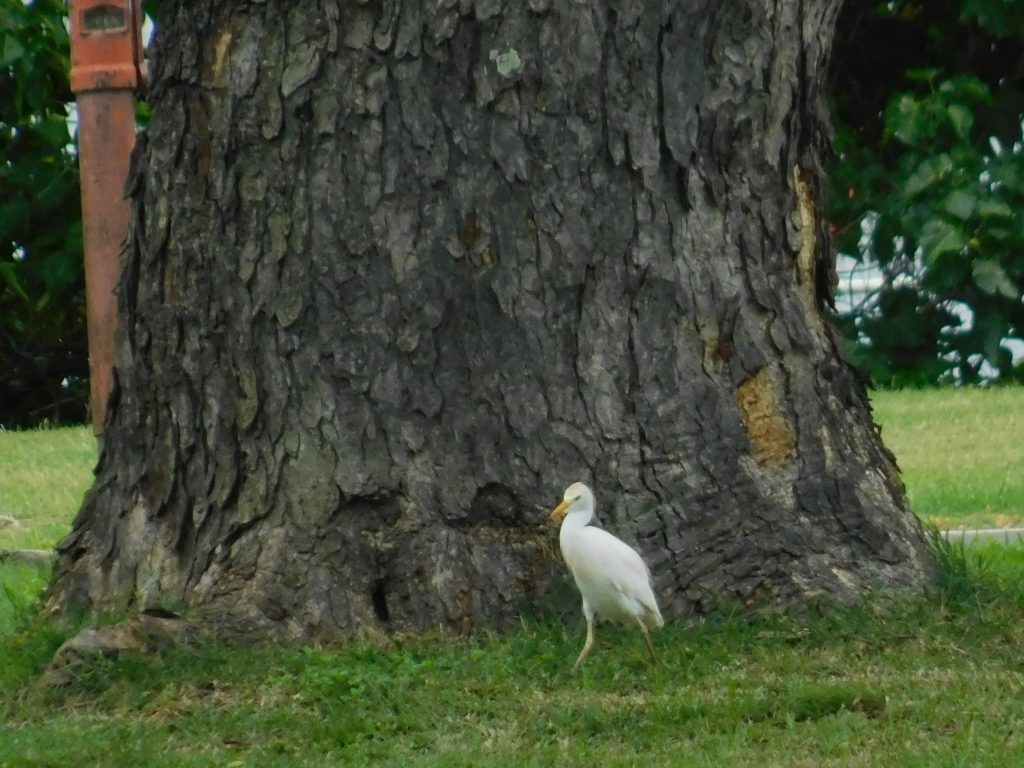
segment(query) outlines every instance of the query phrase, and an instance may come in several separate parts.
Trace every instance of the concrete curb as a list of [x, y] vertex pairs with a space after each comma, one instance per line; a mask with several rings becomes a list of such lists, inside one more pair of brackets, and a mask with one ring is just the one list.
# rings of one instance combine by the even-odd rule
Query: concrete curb
[[56, 558], [56, 552], [52, 550], [24, 549], [22, 550], [0, 550], [0, 563], [7, 562], [12, 562], [40, 566], [51, 566], [54, 562]]
[[999, 528], [995, 529], [956, 529], [944, 531], [944, 534], [948, 540], [955, 542], [960, 541], [967, 543], [986, 541], [993, 541], [1011, 544], [1019, 544], [1024, 542], [1024, 528]]

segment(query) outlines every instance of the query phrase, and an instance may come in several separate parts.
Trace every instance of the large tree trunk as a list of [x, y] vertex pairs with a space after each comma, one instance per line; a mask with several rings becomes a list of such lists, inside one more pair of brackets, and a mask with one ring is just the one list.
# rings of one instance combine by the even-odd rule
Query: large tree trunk
[[667, 616], [729, 603], [756, 605], [859, 598], [871, 590], [918, 590], [931, 572], [927, 548], [872, 421], [863, 387], [840, 357], [822, 306], [831, 280], [820, 189], [827, 132], [821, 90], [839, 0], [654, 1], [490, 0], [315, 2], [181, 0], [161, 3], [151, 95], [153, 115], [132, 186], [137, 217], [122, 284], [119, 380], [96, 484], [61, 551], [52, 602], [109, 606], [190, 605], [225, 632], [286, 639], [335, 634], [364, 624], [398, 628], [499, 624], [544, 601], [561, 568], [545, 513], [574, 479], [594, 485], [601, 521], [646, 554]]

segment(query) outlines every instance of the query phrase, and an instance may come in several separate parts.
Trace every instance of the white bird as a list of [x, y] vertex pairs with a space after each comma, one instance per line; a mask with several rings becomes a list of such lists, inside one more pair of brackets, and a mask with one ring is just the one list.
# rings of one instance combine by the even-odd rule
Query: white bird
[[648, 630], [665, 625], [650, 584], [650, 572], [640, 555], [627, 544], [606, 531], [588, 525], [594, 516], [595, 500], [593, 493], [586, 485], [578, 482], [569, 486], [564, 493], [563, 500], [550, 514], [552, 522], [562, 520], [559, 535], [561, 552], [582, 596], [582, 609], [587, 622], [587, 635], [585, 643], [573, 667], [575, 672], [593, 647], [595, 614], [603, 619], [622, 623], [639, 625], [653, 660], [659, 664]]

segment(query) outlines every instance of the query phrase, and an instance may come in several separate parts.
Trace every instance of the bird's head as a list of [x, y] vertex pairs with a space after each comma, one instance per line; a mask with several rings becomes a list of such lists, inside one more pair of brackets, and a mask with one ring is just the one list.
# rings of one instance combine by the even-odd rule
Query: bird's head
[[588, 510], [592, 515], [594, 504], [594, 497], [592, 492], [584, 483], [576, 482], [569, 486], [563, 494], [563, 501], [553, 509], [550, 515], [550, 520], [555, 523], [560, 523], [565, 516], [576, 511]]

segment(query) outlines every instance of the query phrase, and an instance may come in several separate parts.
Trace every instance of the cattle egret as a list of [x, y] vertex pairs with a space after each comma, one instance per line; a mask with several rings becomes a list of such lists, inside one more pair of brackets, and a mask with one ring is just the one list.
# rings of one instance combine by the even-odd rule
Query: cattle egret
[[588, 525], [594, 516], [595, 500], [592, 491], [584, 484], [577, 482], [567, 487], [562, 502], [550, 513], [551, 521], [562, 521], [559, 534], [561, 552], [582, 596], [582, 609], [587, 622], [586, 641], [573, 667], [575, 672], [589, 654], [593, 645], [595, 615], [607, 620], [639, 625], [654, 663], [659, 663], [650, 638], [649, 629], [663, 626], [664, 622], [651, 587], [649, 570], [640, 555], [627, 544], [606, 531]]

